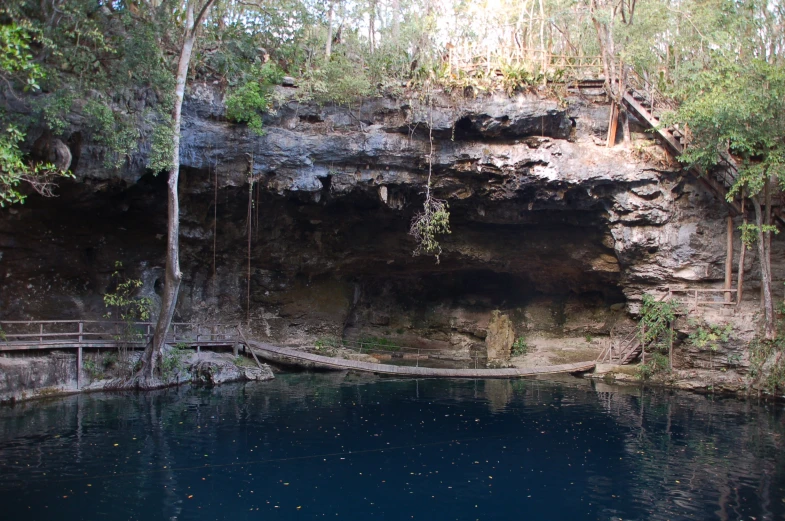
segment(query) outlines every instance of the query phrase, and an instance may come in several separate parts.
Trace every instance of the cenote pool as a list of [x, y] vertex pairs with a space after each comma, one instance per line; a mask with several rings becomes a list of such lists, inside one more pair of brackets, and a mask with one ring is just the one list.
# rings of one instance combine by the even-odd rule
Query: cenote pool
[[347, 374], [283, 374], [271, 382], [226, 386], [210, 390], [185, 388], [142, 394], [89, 394], [0, 408], [0, 503], [4, 520], [152, 520], [369, 519], [482, 520], [785, 519], [785, 415], [782, 404], [763, 404], [664, 391], [614, 387], [570, 378], [556, 382], [533, 380], [391, 380]]

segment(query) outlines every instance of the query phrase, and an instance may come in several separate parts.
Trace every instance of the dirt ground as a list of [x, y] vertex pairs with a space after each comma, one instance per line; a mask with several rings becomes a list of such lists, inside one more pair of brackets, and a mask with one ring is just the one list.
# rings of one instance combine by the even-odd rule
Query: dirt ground
[[511, 358], [511, 364], [516, 367], [530, 367], [574, 363], [588, 361], [594, 361], [599, 355], [602, 349], [606, 346], [608, 341], [608, 337], [570, 337], [554, 338], [543, 336], [532, 335], [526, 338], [529, 349], [527, 354]]

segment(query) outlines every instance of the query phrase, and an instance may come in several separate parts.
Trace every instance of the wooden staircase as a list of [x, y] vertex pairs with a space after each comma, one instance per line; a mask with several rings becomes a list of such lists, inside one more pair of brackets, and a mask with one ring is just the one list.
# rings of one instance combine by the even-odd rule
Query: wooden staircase
[[620, 365], [625, 365], [630, 363], [637, 359], [641, 354], [642, 350], [642, 345], [638, 329], [636, 327], [630, 334], [619, 342], [617, 347], [615, 342], [611, 341], [609, 345], [601, 352], [596, 361], [599, 363], [614, 363]]
[[[622, 102], [639, 120], [652, 128], [662, 140], [671, 154], [677, 157], [682, 154], [687, 143], [688, 136], [680, 129], [676, 127], [665, 127], [660, 124], [660, 117], [663, 109], [673, 109], [672, 103], [667, 100], [651, 83], [631, 72], [630, 79], [632, 84], [625, 92]], [[730, 189], [736, 182], [738, 175], [738, 168], [735, 162], [731, 157], [726, 155], [720, 163], [708, 173], [697, 167], [690, 168], [690, 172], [712, 192], [727, 205], [733, 215], [739, 215], [741, 211], [741, 202], [738, 196], [729, 202], [726, 198]]]

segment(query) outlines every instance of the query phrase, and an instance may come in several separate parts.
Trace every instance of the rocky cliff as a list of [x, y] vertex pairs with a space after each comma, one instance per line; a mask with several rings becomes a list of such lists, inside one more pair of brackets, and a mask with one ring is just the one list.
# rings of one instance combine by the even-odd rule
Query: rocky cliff
[[[405, 345], [436, 347], [455, 359], [485, 355], [485, 336], [493, 309], [510, 316], [516, 335], [532, 338], [584, 337], [587, 346], [635, 311], [644, 291], [659, 294], [669, 285], [717, 287], [724, 276], [726, 207], [696, 181], [679, 171], [641, 129], [633, 124], [634, 148], [604, 147], [609, 109], [596, 91], [573, 91], [559, 102], [535, 95], [470, 99], [446, 96], [427, 104], [418, 99], [372, 99], [347, 107], [304, 105], [293, 100], [296, 89], [279, 88], [276, 112], [266, 116], [266, 135], [258, 136], [224, 119], [221, 93], [206, 85], [195, 85], [186, 101], [181, 153], [182, 257], [184, 277], [177, 310], [178, 318], [223, 322], [249, 319], [256, 334], [282, 344], [305, 344], [326, 336], [388, 338]], [[163, 279], [166, 207], [164, 180], [143, 168], [150, 145], [142, 138], [139, 150], [119, 171], [105, 169], [102, 148], [79, 135], [80, 114], [75, 113], [70, 137], [76, 181], [63, 183], [55, 200], [31, 197], [26, 205], [0, 209], [0, 318], [95, 318], [105, 313], [101, 295], [106, 292], [115, 261], [122, 260], [127, 276], [143, 280], [141, 293], [156, 299]], [[413, 216], [422, 205], [431, 146], [434, 194], [449, 203], [452, 233], [442, 238], [442, 260], [411, 256], [415, 245], [407, 233]], [[755, 252], [747, 252], [748, 298], [757, 297]], [[785, 280], [785, 264], [775, 260], [775, 281]], [[775, 237], [774, 259], [782, 259], [783, 240]]]

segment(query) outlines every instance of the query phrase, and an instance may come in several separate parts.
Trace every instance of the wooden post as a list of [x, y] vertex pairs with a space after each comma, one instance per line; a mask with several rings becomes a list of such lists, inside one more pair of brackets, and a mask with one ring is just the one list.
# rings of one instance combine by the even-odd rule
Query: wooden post
[[646, 335], [646, 329], [644, 324], [642, 327], [641, 346], [641, 355], [642, 363], [646, 364], [645, 363], [645, 351], [646, 345], [645, 341]]
[[82, 344], [83, 340], [83, 322], [80, 322], [78, 328], [78, 334], [79, 332], [78, 339], [78, 343], [81, 344]]
[[612, 102], [612, 107], [610, 113], [610, 117], [608, 131], [607, 141], [606, 145], [609, 149], [615, 145], [619, 112], [618, 107], [615, 102]]
[[177, 339], [177, 326], [176, 324], [172, 324], [173, 339], [173, 343], [176, 343]]
[[150, 342], [151, 332], [151, 325], [149, 324], [147, 324], [146, 329], [145, 344], [149, 343]]
[[[81, 389], [81, 380], [83, 352], [81, 345], [77, 351], [77, 369], [76, 373], [77, 389]], [[80, 330], [81, 328], [81, 322], [80, 324]]]
[[[724, 290], [730, 290], [732, 285], [733, 245], [733, 220], [730, 214], [727, 218], [727, 230], [726, 253], [725, 271]], [[730, 291], [724, 291], [724, 299], [726, 303], [731, 303], [731, 295]]]
[[43, 324], [42, 322], [39, 326], [39, 342], [43, 342]]

